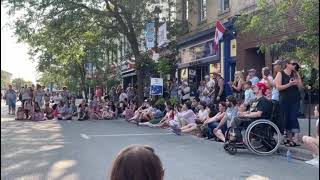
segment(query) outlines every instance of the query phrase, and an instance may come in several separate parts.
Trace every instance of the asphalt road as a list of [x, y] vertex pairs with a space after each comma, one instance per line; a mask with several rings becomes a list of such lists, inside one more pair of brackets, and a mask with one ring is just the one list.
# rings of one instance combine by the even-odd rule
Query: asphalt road
[[160, 157], [164, 165], [165, 171], [165, 180], [240, 180], [255, 174], [267, 177], [273, 180], [314, 180], [319, 179], [319, 175], [318, 168], [310, 166], [300, 161], [287, 162], [286, 158], [277, 155], [267, 156], [258, 156], [251, 153], [246, 150], [241, 151], [234, 156], [228, 154], [222, 149], [224, 144], [200, 139], [189, 135], [180, 136], [172, 135], [169, 130], [156, 129], [141, 127], [126, 122], [122, 120], [102, 121], [95, 120], [91, 121], [49, 121], [34, 123], [36, 122], [21, 122], [13, 121], [13, 117], [5, 115], [5, 110], [1, 107], [1, 179], [6, 180], [14, 180], [18, 179], [31, 180], [62, 179], [69, 180], [106, 180], [114, 158], [121, 149], [131, 144], [146, 144], [152, 146]]

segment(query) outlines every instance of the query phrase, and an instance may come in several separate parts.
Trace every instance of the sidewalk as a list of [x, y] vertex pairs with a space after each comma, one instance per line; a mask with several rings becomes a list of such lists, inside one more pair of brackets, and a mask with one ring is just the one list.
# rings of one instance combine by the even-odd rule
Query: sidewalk
[[[313, 158], [311, 153], [306, 149], [302, 143], [301, 142], [301, 146], [295, 147], [287, 147], [283, 145], [280, 146], [279, 150], [279, 154], [283, 156], [286, 156], [287, 149], [288, 151], [289, 149], [292, 154], [292, 158], [305, 161]], [[307, 135], [308, 135], [308, 119], [298, 119], [299, 121], [301, 132], [299, 136], [299, 137], [302, 142], [302, 136]], [[316, 119], [311, 119], [311, 136], [315, 136], [316, 132]]]

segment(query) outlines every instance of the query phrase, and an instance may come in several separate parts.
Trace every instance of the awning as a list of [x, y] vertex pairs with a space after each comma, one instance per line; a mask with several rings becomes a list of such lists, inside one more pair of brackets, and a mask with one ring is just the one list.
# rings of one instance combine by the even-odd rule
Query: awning
[[122, 74], [121, 77], [123, 78], [133, 76], [137, 75], [136, 74], [135, 70], [134, 72], [129, 73], [125, 74]]

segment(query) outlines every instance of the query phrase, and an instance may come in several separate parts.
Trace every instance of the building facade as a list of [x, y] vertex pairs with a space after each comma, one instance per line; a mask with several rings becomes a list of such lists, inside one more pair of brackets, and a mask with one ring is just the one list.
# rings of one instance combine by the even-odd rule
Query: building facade
[[[286, 33], [273, 34], [273, 36], [261, 38], [253, 34], [245, 34], [240, 32], [236, 32], [234, 25], [237, 17], [244, 13], [251, 13], [257, 10], [257, 4], [258, 0], [178, 0], [177, 5], [178, 13], [177, 18], [188, 22], [188, 33], [184, 34], [177, 38], [180, 53], [179, 57], [180, 61], [178, 67], [178, 80], [187, 79], [194, 92], [198, 86], [200, 81], [204, 79], [204, 76], [212, 73], [217, 72], [228, 82], [234, 79], [234, 72], [238, 70], [246, 72], [252, 68], [259, 70], [266, 66], [271, 67], [272, 62], [278, 57], [273, 56], [268, 52], [265, 54], [258, 51], [258, 47], [261, 42], [272, 43], [278, 41], [284, 36], [290, 33], [300, 33], [304, 30], [302, 26], [294, 22], [289, 22], [290, 27]], [[214, 39], [215, 23], [220, 20], [227, 30], [220, 41], [218, 52], [212, 51], [213, 37]], [[231, 91], [228, 85], [225, 85], [226, 93], [231, 95]], [[258, 70], [258, 76], [262, 77]]]

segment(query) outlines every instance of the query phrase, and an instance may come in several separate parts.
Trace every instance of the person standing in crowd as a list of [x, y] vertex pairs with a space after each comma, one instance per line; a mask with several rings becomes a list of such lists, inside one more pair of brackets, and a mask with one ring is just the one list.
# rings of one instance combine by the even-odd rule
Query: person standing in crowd
[[178, 84], [176, 80], [177, 79], [173, 79], [172, 83], [170, 85], [170, 96], [171, 98], [176, 97], [178, 97], [178, 87], [179, 89]]
[[184, 102], [188, 100], [190, 100], [190, 92], [191, 90], [189, 86], [188, 85], [187, 81], [185, 81], [181, 84], [183, 85], [180, 87], [181, 96], [181, 100]]
[[212, 97], [213, 96], [215, 92], [215, 87], [216, 83], [212, 78], [211, 80], [209, 75], [206, 75], [205, 78], [205, 87], [204, 91], [207, 91], [209, 97]]
[[24, 109], [24, 105], [26, 100], [31, 99], [29, 92], [28, 86], [26, 84], [22, 90], [21, 88], [20, 94], [21, 92], [22, 102], [22, 109]]
[[234, 96], [238, 99], [243, 99], [244, 94], [243, 89], [244, 84], [245, 82], [243, 74], [241, 71], [236, 71], [235, 73], [235, 77], [233, 82], [229, 82], [229, 84], [233, 91]]
[[199, 97], [201, 99], [203, 95], [205, 88], [205, 81], [200, 81], [200, 84], [197, 90], [197, 97]]
[[[301, 80], [299, 73], [295, 71], [295, 67], [299, 64], [294, 60], [287, 60], [285, 69], [278, 73], [275, 79], [276, 86], [280, 93], [280, 110], [283, 114], [286, 126], [285, 128], [287, 136], [287, 138], [284, 142], [286, 146], [298, 146], [297, 141], [298, 143], [298, 136], [300, 129], [299, 123], [297, 117], [298, 117], [300, 98], [299, 86], [303, 86]], [[293, 134], [295, 138], [293, 140]]]
[[34, 91], [34, 95], [35, 103], [36, 101], [41, 109], [43, 106], [43, 98], [45, 94], [45, 92], [42, 88], [41, 85], [37, 84], [36, 86], [36, 90]]
[[144, 99], [148, 99], [150, 96], [150, 88], [146, 85], [145, 84], [144, 91]]
[[261, 83], [265, 84], [268, 88], [272, 87], [268, 85], [271, 83], [268, 83], [273, 81], [273, 77], [272, 77], [270, 69], [268, 67], [264, 67], [263, 69], [262, 67], [262, 73], [261, 71], [262, 76], [262, 80], [261, 78], [260, 83]]
[[161, 162], [160, 158], [157, 156], [152, 148], [148, 146], [138, 145], [132, 145], [120, 151], [113, 163], [110, 175], [110, 180], [164, 180], [164, 169]]
[[8, 105], [8, 114], [15, 115], [15, 111], [17, 98], [17, 94], [16, 93], [14, 89], [13, 91], [12, 85], [9, 85], [8, 88], [5, 93], [4, 98], [6, 101], [6, 105]]
[[217, 103], [221, 101], [225, 101], [225, 95], [224, 84], [225, 86], [224, 80], [220, 74], [216, 73], [212, 74], [214, 75], [215, 86], [214, 87], [214, 95], [212, 96], [213, 102], [217, 104]]
[[125, 93], [123, 89], [122, 88], [121, 93], [119, 97], [119, 102], [124, 102], [128, 99], [128, 95]]
[[252, 88], [252, 83], [251, 81], [247, 81], [244, 86], [245, 90], [245, 97], [244, 102], [245, 106], [247, 106], [251, 104], [255, 99], [256, 98], [254, 92]]
[[126, 91], [128, 96], [128, 100], [133, 100], [135, 95], [134, 92], [134, 91], [133, 87], [131, 83], [130, 82]]
[[305, 162], [308, 164], [314, 165], [315, 166], [319, 166], [319, 105], [316, 105], [314, 111], [314, 116], [317, 117], [318, 117], [318, 119], [316, 123], [316, 135], [315, 137], [307, 136], [303, 136], [302, 140], [305, 145], [309, 151], [310, 150], [313, 153], [314, 159]]
[[109, 94], [110, 99], [111, 97], [111, 101], [115, 102], [116, 100], [117, 102], [118, 98], [116, 91], [116, 87], [114, 86], [110, 89]]
[[95, 95], [96, 96], [97, 96], [99, 100], [100, 100], [103, 94], [102, 89], [100, 86], [96, 86]]
[[67, 89], [67, 87], [63, 87], [63, 91], [61, 93], [62, 100], [65, 102], [68, 102], [70, 98], [70, 95]]
[[258, 77], [256, 75], [256, 70], [254, 69], [250, 69], [248, 72], [248, 77], [247, 75], [246, 81], [251, 81], [253, 86], [254, 86], [260, 81]]

